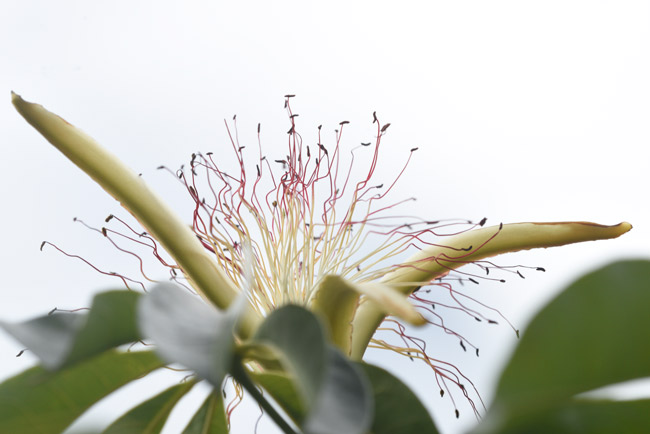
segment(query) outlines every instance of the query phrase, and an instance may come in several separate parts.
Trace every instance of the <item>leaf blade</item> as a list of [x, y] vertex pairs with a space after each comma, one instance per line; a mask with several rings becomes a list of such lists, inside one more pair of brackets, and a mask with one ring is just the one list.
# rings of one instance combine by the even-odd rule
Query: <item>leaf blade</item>
[[88, 314], [58, 312], [16, 324], [0, 322], [0, 326], [22, 343], [39, 358], [45, 368], [53, 370], [70, 365], [120, 345], [139, 340], [140, 335], [136, 326], [135, 310], [139, 294], [129, 291], [106, 291], [95, 296]]
[[[141, 299], [138, 308], [138, 321], [142, 334], [156, 343], [156, 350], [162, 359], [170, 363], [179, 363], [193, 370], [198, 376], [209, 381], [214, 387], [219, 388], [233, 360], [234, 341], [234, 328], [237, 321], [237, 311], [221, 312], [199, 299], [171, 284], [166, 283], [157, 285]], [[234, 309], [242, 303], [233, 303]]]
[[34, 367], [0, 384], [0, 432], [28, 432], [38, 434], [60, 433], [94, 403], [126, 384], [162, 366], [162, 362], [151, 352], [128, 352], [108, 351], [94, 358], [53, 373], [47, 371], [40, 367]]
[[650, 317], [646, 312], [650, 302], [650, 261], [623, 261], [614, 263], [586, 275], [576, 281], [538, 313], [526, 330], [499, 382], [494, 403], [486, 418], [489, 423], [477, 431], [493, 432], [501, 427], [525, 423], [525, 419], [567, 402], [575, 395], [616, 383], [650, 376], [650, 348], [642, 343], [650, 342]]
[[650, 426], [650, 399], [627, 401], [589, 400], [583, 399], [573, 401], [531, 419], [526, 426], [520, 426], [510, 430], [500, 431], [501, 434], [517, 434], [523, 432], [527, 434], [544, 434], [548, 433], [561, 434], [586, 433], [593, 434], [637, 434]]
[[261, 325], [253, 338], [254, 342], [270, 345], [284, 356], [282, 362], [296, 377], [299, 392], [309, 408], [313, 406], [325, 376], [327, 351], [324, 332], [320, 322], [312, 313], [301, 307], [293, 305], [286, 305], [272, 312]]
[[187, 382], [172, 386], [153, 397], [136, 406], [120, 417], [109, 426], [102, 434], [158, 434], [162, 429], [168, 417], [174, 406], [195, 384], [195, 382]]
[[408, 433], [437, 434], [438, 430], [425, 407], [410, 389], [397, 378], [385, 370], [376, 366], [364, 363], [356, 363], [367, 375], [372, 387], [375, 402], [374, 417], [370, 431], [374, 434], [390, 434], [398, 432], [408, 434]]
[[250, 373], [252, 380], [270, 393], [273, 398], [294, 421], [299, 424], [303, 421], [306, 415], [306, 409], [291, 379], [286, 374], [278, 372], [266, 372], [264, 373]]
[[221, 396], [217, 391], [209, 395], [199, 409], [194, 415], [184, 430], [182, 434], [222, 434], [228, 432], [228, 426], [225, 413], [223, 400]]

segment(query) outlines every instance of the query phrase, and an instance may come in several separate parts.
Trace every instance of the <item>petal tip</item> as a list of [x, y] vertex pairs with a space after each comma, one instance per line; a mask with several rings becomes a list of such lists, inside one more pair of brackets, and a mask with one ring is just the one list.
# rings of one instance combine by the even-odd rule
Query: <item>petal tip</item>
[[18, 102], [22, 101], [22, 97], [16, 93], [12, 90], [11, 93], [11, 100], [14, 105]]

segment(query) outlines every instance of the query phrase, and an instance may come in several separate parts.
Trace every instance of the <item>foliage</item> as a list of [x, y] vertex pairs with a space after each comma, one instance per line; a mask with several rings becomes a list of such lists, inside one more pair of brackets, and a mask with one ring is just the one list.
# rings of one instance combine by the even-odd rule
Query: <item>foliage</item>
[[[13, 102], [20, 114], [58, 149], [132, 213], [142, 225], [155, 253], [159, 243], [174, 260], [169, 270], [181, 273], [192, 288], [160, 283], [144, 294], [116, 290], [97, 295], [88, 314], [57, 312], [19, 324], [0, 322], [0, 326], [40, 358], [42, 364], [0, 384], [0, 432], [58, 433], [104, 396], [164, 365], [180, 365], [190, 373], [184, 381], [143, 402], [115, 421], [105, 432], [159, 433], [177, 402], [202, 380], [214, 388], [183, 432], [222, 433], [230, 428], [220, 388], [228, 376], [251, 396], [284, 433], [351, 434], [400, 432], [437, 433], [436, 425], [416, 396], [396, 376], [360, 361], [372, 340], [376, 330], [388, 314], [414, 325], [436, 324], [426, 317], [427, 307], [415, 293], [424, 286], [439, 285], [451, 291], [449, 284], [437, 282], [462, 265], [474, 263], [489, 273], [485, 258], [513, 251], [619, 237], [631, 229], [630, 223], [606, 226], [588, 222], [519, 223], [485, 227], [483, 223], [462, 222], [467, 228], [444, 235], [436, 232], [436, 222], [416, 221], [424, 230], [403, 223], [387, 231], [383, 244], [361, 259], [354, 258], [371, 230], [364, 227], [378, 218], [371, 204], [386, 195], [373, 192], [384, 185], [368, 186], [376, 164], [381, 138], [388, 127], [373, 114], [377, 130], [370, 171], [353, 188], [351, 201], [341, 221], [334, 205], [349, 183], [337, 188], [339, 131], [332, 156], [321, 142], [313, 165], [308, 146], [304, 152], [287, 96], [285, 103], [291, 121], [289, 155], [281, 162], [284, 170], [262, 206], [254, 190], [262, 175], [260, 156], [252, 197], [245, 196], [246, 172], [238, 149], [241, 172], [238, 179], [227, 175], [203, 156], [192, 155], [192, 185], [184, 181], [197, 206], [192, 227], [185, 224], [147, 186], [143, 179], [83, 132], [47, 110], [13, 94]], [[642, 309], [648, 305], [648, 262], [637, 261], [611, 265], [574, 283], [534, 319], [502, 377], [495, 402], [476, 432], [533, 432], [542, 428], [567, 431], [610, 426], [623, 414], [636, 424], [644, 420], [646, 401], [627, 403], [590, 400], [579, 394], [605, 385], [648, 375], [648, 352], [636, 342], [647, 342], [650, 328]], [[226, 184], [211, 209], [194, 186], [195, 167], [210, 170]], [[466, 397], [468, 393], [447, 368], [439, 368], [418, 344], [407, 344], [407, 335], [404, 348], [383, 343], [385, 348], [427, 361], [440, 381], [453, 381]], [[323, 180], [330, 190], [322, 204], [313, 204], [315, 184]], [[415, 246], [413, 257], [383, 268], [374, 267]], [[249, 212], [261, 239], [255, 241], [239, 209]], [[155, 352], [134, 350], [132, 343], [145, 341], [154, 344]], [[312, 209], [322, 206], [324, 211], [316, 225]], [[217, 215], [228, 221], [224, 236], [212, 221], [224, 228]], [[208, 232], [198, 210], [207, 211]], [[365, 213], [358, 217], [355, 210], [365, 206]], [[319, 225], [324, 232], [318, 236], [313, 229]]]
[[567, 432], [602, 432], [639, 433], [640, 426], [650, 426], [648, 400], [620, 402], [593, 399], [582, 393], [618, 383], [650, 376], [650, 316], [646, 313], [650, 302], [650, 262], [638, 260], [614, 263], [584, 276], [571, 285], [540, 312], [529, 325], [500, 380], [494, 402], [476, 433]]
[[[179, 363], [196, 373], [193, 379], [170, 388], [136, 407], [113, 423], [105, 432], [159, 432], [174, 404], [200, 380], [207, 380], [216, 388], [197, 412], [184, 432], [223, 432], [227, 429], [220, 389], [227, 372], [240, 382], [286, 432], [325, 433], [389, 433], [393, 432], [436, 433], [436, 428], [423, 405], [401, 381], [383, 369], [364, 363], [352, 363], [328, 342], [323, 324], [311, 311], [291, 304], [273, 312], [249, 341], [234, 341], [237, 309], [222, 313], [180, 289], [166, 283], [143, 296], [130, 292], [114, 291], [97, 295], [88, 314], [58, 312], [20, 324], [2, 325], [50, 366], [50, 371], [38, 366], [0, 384], [0, 432], [59, 433], [99, 399], [164, 364], [149, 351], [126, 352], [112, 348], [124, 343], [124, 336], [151, 338], [163, 363]], [[606, 266], [579, 279], [544, 308], [531, 322], [503, 373], [493, 405], [474, 433], [610, 432], [638, 432], [639, 426], [650, 424], [649, 399], [623, 402], [591, 398], [583, 393], [611, 384], [650, 376], [650, 351], [645, 343], [650, 342], [650, 316], [645, 313], [650, 301], [650, 261], [625, 261]], [[95, 327], [93, 317], [122, 318], [122, 322], [106, 320], [106, 328]], [[53, 363], [47, 352], [59, 347], [59, 363]], [[43, 330], [56, 330], [43, 340]], [[68, 363], [66, 354], [76, 356]]]

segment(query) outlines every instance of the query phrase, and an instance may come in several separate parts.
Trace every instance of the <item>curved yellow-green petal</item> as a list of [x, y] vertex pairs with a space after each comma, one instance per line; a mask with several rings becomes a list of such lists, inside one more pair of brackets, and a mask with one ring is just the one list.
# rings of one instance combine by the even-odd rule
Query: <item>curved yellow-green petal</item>
[[398, 286], [399, 291], [409, 294], [417, 287], [468, 263], [504, 253], [537, 248], [547, 248], [580, 242], [615, 238], [630, 230], [632, 226], [626, 222], [611, 226], [606, 226], [588, 222], [553, 222], [551, 223], [517, 223], [477, 229], [446, 238], [444, 246], [433, 246], [422, 250], [410, 258], [394, 271], [384, 276], [382, 282]]
[[[391, 272], [385, 275], [381, 282], [395, 287], [404, 294], [410, 294], [415, 288], [426, 284], [432, 280], [468, 263], [500, 254], [535, 248], [544, 248], [558, 246], [580, 242], [615, 238], [629, 231], [632, 227], [629, 223], [625, 222], [616, 225], [608, 226], [587, 222], [556, 222], [552, 223], [518, 223], [482, 228], [446, 238], [444, 246], [433, 246], [422, 250]], [[374, 301], [368, 300], [361, 304], [357, 310], [353, 323], [352, 357], [360, 359], [375, 331], [386, 315]]]
[[328, 325], [332, 342], [347, 355], [349, 356], [352, 338], [352, 322], [359, 303], [360, 296], [363, 295], [376, 303], [384, 314], [396, 316], [414, 325], [422, 325], [426, 322], [405, 296], [390, 286], [377, 282], [357, 283], [351, 282], [337, 275], [330, 275], [325, 277], [317, 289], [314, 297], [310, 303], [310, 308], [321, 315]]
[[[154, 192], [148, 188], [143, 179], [125, 165], [115, 156], [103, 148], [92, 138], [60, 117], [48, 111], [40, 105], [25, 101], [18, 95], [12, 92], [12, 101], [18, 112], [53, 145], [77, 166], [85, 172], [111, 195], [139, 221], [151, 235], [157, 239], [174, 259], [203, 296], [222, 309], [227, 308], [237, 295], [238, 291], [202, 246], [190, 228], [180, 220]], [[242, 333], [247, 334], [252, 331], [259, 319], [250, 308], [241, 323]]]

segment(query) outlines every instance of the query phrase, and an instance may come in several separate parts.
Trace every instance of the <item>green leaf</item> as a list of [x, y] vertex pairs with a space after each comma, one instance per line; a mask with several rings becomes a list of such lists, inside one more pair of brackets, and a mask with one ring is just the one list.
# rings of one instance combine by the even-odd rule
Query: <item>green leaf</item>
[[318, 395], [315, 405], [310, 411], [306, 420], [303, 424], [305, 434], [361, 434], [366, 433], [372, 422], [374, 406], [371, 388], [365, 375], [351, 362], [331, 345], [328, 349], [328, 361], [325, 379]]
[[364, 371], [371, 384], [374, 396], [374, 418], [370, 431], [374, 434], [391, 434], [395, 433], [414, 434], [437, 434], [438, 430], [425, 407], [411, 390], [397, 378], [383, 369], [366, 363], [356, 364]]
[[156, 434], [161, 431], [171, 411], [179, 400], [197, 383], [194, 381], [189, 381], [171, 387], [162, 392], [132, 409], [118, 419], [107, 428], [103, 434]]
[[228, 427], [226, 419], [223, 401], [221, 395], [217, 392], [210, 394], [197, 412], [193, 417], [183, 432], [183, 434], [222, 434], [228, 432]]
[[298, 389], [308, 408], [313, 407], [325, 375], [327, 350], [324, 332], [322, 326], [316, 317], [309, 311], [301, 307], [293, 305], [287, 305], [272, 312], [260, 326], [253, 339], [263, 344], [267, 343], [282, 354], [281, 361], [287, 370], [295, 375]]
[[250, 374], [255, 383], [261, 386], [270, 393], [273, 398], [296, 423], [301, 423], [304, 419], [306, 415], [306, 409], [297, 392], [292, 380], [286, 374], [278, 372], [272, 372], [268, 373], [252, 373]]
[[584, 276], [569, 287], [541, 311], [532, 321], [504, 372], [499, 383], [495, 401], [487, 416], [485, 424], [479, 427], [479, 432], [497, 432], [507, 426], [515, 428], [525, 426], [526, 419], [568, 402], [577, 394], [620, 382], [650, 376], [650, 316], [647, 311], [650, 304], [650, 261], [627, 261], [612, 264]]
[[[303, 432], [311, 434], [364, 433], [370, 425], [372, 414], [372, 393], [364, 375], [335, 348], [326, 344], [323, 328], [317, 317], [309, 311], [299, 306], [288, 305], [272, 312], [261, 326], [254, 337], [254, 342], [271, 346], [278, 353], [280, 361], [295, 382], [295, 387], [305, 404], [308, 413], [302, 424]], [[280, 391], [287, 394], [286, 383]], [[284, 398], [278, 397], [277, 402], [282, 405]], [[293, 410], [285, 409], [289, 412], [296, 413], [295, 406]], [[267, 389], [272, 395], [274, 390]]]
[[530, 420], [526, 427], [521, 427], [510, 430], [500, 431], [501, 434], [571, 434], [578, 433], [601, 434], [637, 434], [646, 430], [650, 425], [650, 400], [621, 401], [593, 400], [582, 399], [573, 401], [540, 416]]
[[92, 405], [122, 386], [162, 366], [162, 362], [151, 352], [128, 352], [108, 351], [96, 357], [79, 363], [56, 372], [49, 372], [40, 367], [34, 367], [0, 384], [0, 433], [59, 434]]
[[0, 322], [0, 326], [22, 343], [40, 359], [45, 368], [52, 370], [67, 366], [123, 344], [139, 340], [140, 336], [136, 326], [135, 311], [139, 294], [131, 291], [110, 291], [95, 295], [89, 314], [57, 312], [18, 324]]
[[164, 360], [170, 363], [179, 363], [192, 370], [199, 376], [207, 380], [215, 387], [219, 388], [233, 360], [234, 340], [234, 329], [239, 311], [243, 305], [240, 298], [227, 313], [221, 312], [197, 297], [171, 284], [159, 284], [141, 299], [138, 309], [139, 314], [138, 319], [142, 334], [156, 344], [156, 350]]

